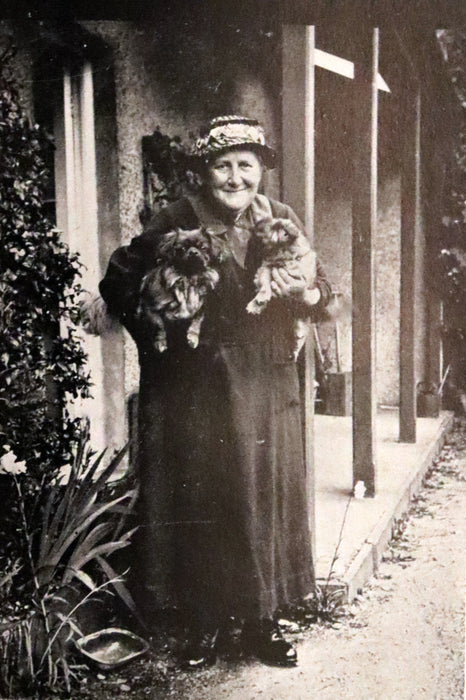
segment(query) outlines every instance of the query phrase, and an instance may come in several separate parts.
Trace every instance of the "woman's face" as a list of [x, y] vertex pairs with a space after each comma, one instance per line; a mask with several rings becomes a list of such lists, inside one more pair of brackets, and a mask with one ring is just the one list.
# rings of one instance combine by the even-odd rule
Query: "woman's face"
[[247, 208], [252, 202], [258, 191], [263, 172], [263, 166], [259, 157], [250, 150], [234, 150], [223, 153], [208, 164], [207, 169], [207, 184], [215, 200], [229, 210], [235, 213], [239, 213]]

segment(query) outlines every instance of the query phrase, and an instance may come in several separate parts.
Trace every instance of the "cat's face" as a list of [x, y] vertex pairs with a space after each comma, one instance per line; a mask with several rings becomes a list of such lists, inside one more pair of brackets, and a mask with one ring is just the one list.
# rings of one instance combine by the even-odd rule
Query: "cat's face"
[[265, 250], [284, 250], [291, 247], [299, 237], [301, 233], [295, 224], [288, 220], [278, 219], [270, 223], [268, 221], [258, 228], [257, 234], [261, 240]]
[[159, 247], [160, 252], [163, 256], [165, 260], [169, 260], [182, 274], [188, 275], [201, 274], [208, 269], [212, 262], [212, 260], [220, 255], [219, 247], [215, 242], [213, 236], [201, 228], [192, 230], [179, 230], [166, 234]]

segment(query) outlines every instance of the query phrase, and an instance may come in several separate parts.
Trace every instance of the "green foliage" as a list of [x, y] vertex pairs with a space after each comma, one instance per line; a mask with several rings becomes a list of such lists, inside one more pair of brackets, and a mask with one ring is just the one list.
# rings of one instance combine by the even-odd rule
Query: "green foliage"
[[77, 296], [80, 290], [77, 280], [80, 270], [79, 258], [71, 253], [45, 214], [44, 201], [49, 175], [45, 166], [45, 157], [52, 145], [48, 136], [38, 125], [30, 122], [21, 107], [18, 94], [4, 61], [0, 66], [0, 355], [0, 444], [10, 445], [20, 459], [28, 460], [28, 469], [51, 475], [69, 458], [77, 426], [64, 409], [64, 400], [89, 395], [89, 379], [85, 370], [86, 357], [75, 330], [74, 322], [77, 318]]
[[466, 307], [466, 258], [457, 251], [449, 249], [443, 249], [440, 254], [440, 262], [443, 279], [443, 298], [449, 304], [450, 314], [454, 315], [457, 325], [464, 321], [464, 311]]
[[[457, 130], [454, 139], [455, 157], [449, 173], [449, 188], [446, 194], [444, 207], [443, 226], [440, 237], [440, 248], [452, 249], [459, 248], [465, 250], [466, 220], [466, 33], [449, 29], [436, 31], [437, 38], [445, 61], [447, 72], [453, 85], [460, 106], [458, 112]], [[442, 271], [448, 274], [449, 270], [457, 264], [452, 258], [447, 256], [442, 260]], [[451, 288], [447, 279], [447, 297], [451, 296]]]
[[459, 103], [457, 126], [457, 132], [455, 136], [455, 157], [449, 173], [448, 190], [445, 194], [443, 225], [438, 237], [438, 264], [437, 290], [444, 303], [443, 344], [445, 363], [450, 369], [443, 392], [443, 407], [455, 410], [465, 410], [466, 374], [466, 324], [464, 318], [464, 310], [466, 306], [466, 33], [458, 29], [443, 29], [435, 32], [445, 61], [446, 67]]
[[306, 619], [311, 623], [324, 623], [334, 624], [346, 615], [345, 602], [345, 591], [342, 585], [337, 585], [334, 586], [327, 580], [323, 585], [316, 583], [312, 594], [307, 600], [307, 612]]
[[82, 635], [79, 624], [79, 611], [91, 598], [107, 596], [113, 589], [136, 615], [135, 605], [122, 579], [109, 562], [112, 554], [128, 545], [134, 530], [127, 528], [136, 497], [136, 491], [130, 482], [111, 486], [112, 481], [127, 448], [116, 455], [107, 466], [103, 466], [104, 452], [95, 458], [90, 450], [88, 426], [84, 423], [72, 463], [52, 482], [36, 481], [23, 462], [17, 461], [11, 451], [0, 460], [0, 470], [4, 485], [10, 493], [11, 508], [3, 519], [11, 519], [11, 526], [18, 534], [15, 557], [3, 555], [3, 574], [0, 580], [0, 652], [4, 661], [0, 673], [0, 692], [10, 693], [18, 682], [27, 690], [64, 684], [69, 693], [73, 677], [71, 639]]
[[180, 198], [186, 190], [194, 190], [200, 186], [199, 176], [196, 171], [196, 165], [191, 146], [183, 144], [179, 136], [172, 137], [163, 133], [158, 127], [151, 136], [144, 137], [142, 141], [145, 182], [145, 206], [140, 215], [142, 223], [145, 224], [153, 212]]

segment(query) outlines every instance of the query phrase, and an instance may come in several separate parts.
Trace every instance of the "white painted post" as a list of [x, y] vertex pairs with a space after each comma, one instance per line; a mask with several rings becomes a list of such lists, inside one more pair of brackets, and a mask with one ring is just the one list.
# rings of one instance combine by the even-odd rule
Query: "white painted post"
[[[100, 278], [97, 208], [97, 194], [94, 119], [92, 67], [86, 62], [80, 75], [72, 78], [65, 70], [63, 81], [63, 111], [57, 115], [55, 132], [57, 149], [55, 163], [56, 177], [57, 225], [63, 232], [70, 249], [79, 253], [83, 266], [81, 283], [84, 289], [95, 292]], [[82, 340], [88, 356], [88, 365], [92, 382], [92, 398], [77, 401], [68, 408], [73, 415], [89, 417], [91, 425], [91, 437], [92, 447], [100, 452], [105, 446], [105, 405], [103, 391], [103, 372], [101, 340], [82, 333]]]
[[[82, 281], [83, 287], [92, 293], [97, 293], [101, 274], [99, 257], [97, 191], [96, 158], [95, 154], [94, 97], [92, 67], [87, 61], [83, 68], [80, 89], [80, 123], [75, 124], [81, 139], [81, 157], [79, 161], [81, 168], [80, 191], [81, 189], [80, 224], [78, 234], [78, 246], [85, 268]], [[88, 399], [83, 407], [91, 421], [91, 437], [93, 448], [100, 450], [106, 448], [105, 433], [105, 398], [103, 393], [104, 379], [101, 340], [95, 337], [86, 336], [85, 341], [88, 354], [88, 364], [91, 374], [93, 399]]]

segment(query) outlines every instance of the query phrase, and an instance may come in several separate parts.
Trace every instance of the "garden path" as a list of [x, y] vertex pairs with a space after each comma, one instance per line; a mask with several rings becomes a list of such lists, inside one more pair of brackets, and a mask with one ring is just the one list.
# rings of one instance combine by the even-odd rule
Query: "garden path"
[[298, 644], [299, 666], [288, 669], [268, 667], [252, 661], [235, 664], [220, 661], [215, 667], [190, 674], [165, 667], [160, 659], [148, 659], [120, 672], [120, 676], [110, 676], [98, 686], [89, 683], [88, 692], [82, 696], [107, 700], [119, 698], [193, 700], [303, 700], [315, 698], [322, 700], [439, 700], [463, 698], [464, 684], [466, 533], [466, 421], [461, 430], [452, 433], [436, 467], [429, 475], [398, 535], [390, 544], [376, 577], [371, 579], [361, 595], [348, 607], [345, 617], [333, 626], [314, 626], [295, 635]]

